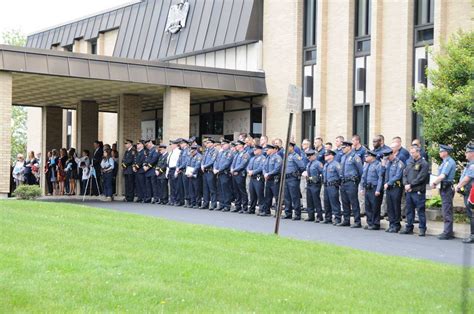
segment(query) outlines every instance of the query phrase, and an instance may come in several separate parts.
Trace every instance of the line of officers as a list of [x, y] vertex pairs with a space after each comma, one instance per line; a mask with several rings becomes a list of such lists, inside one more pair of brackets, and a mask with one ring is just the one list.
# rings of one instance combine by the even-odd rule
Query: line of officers
[[[361, 228], [361, 213], [358, 196], [363, 195], [367, 220], [366, 230], [380, 230], [381, 206], [385, 195], [389, 224], [388, 233], [413, 234], [416, 208], [419, 220], [419, 236], [425, 236], [427, 227], [425, 214], [426, 186], [429, 181], [429, 164], [422, 155], [421, 147], [413, 144], [403, 162], [399, 152], [385, 145], [370, 150], [364, 149], [353, 149], [351, 141], [343, 141], [341, 146], [335, 150], [322, 148], [301, 150], [294, 142], [290, 142], [285, 176], [284, 211], [283, 219], [301, 220], [302, 205], [300, 184], [301, 178], [306, 181], [307, 216], [304, 220], [344, 227]], [[160, 204], [247, 214], [255, 214], [258, 207], [258, 216], [270, 216], [272, 207], [278, 202], [279, 184], [283, 163], [284, 149], [271, 144], [250, 146], [240, 140], [233, 143], [223, 138], [219, 143], [210, 138], [203, 141], [203, 148], [197, 145], [194, 138], [188, 139], [179, 138], [170, 142], [171, 150], [166, 144], [155, 145], [153, 140], [136, 142], [136, 151], [131, 140], [126, 140], [122, 166], [125, 179], [125, 201]], [[453, 207], [455, 162], [449, 155], [451, 147], [440, 144], [440, 155], [443, 161], [433, 187], [440, 185], [440, 193], [443, 200], [444, 232], [437, 237], [444, 240], [453, 238]], [[474, 145], [470, 144], [465, 148], [469, 163], [456, 190], [470, 189], [474, 176]], [[465, 197], [468, 214], [471, 219], [471, 236], [463, 241], [474, 244], [474, 227], [471, 208]], [[406, 200], [406, 228], [401, 228], [401, 204], [404, 191]], [[355, 219], [351, 225], [351, 215]]]

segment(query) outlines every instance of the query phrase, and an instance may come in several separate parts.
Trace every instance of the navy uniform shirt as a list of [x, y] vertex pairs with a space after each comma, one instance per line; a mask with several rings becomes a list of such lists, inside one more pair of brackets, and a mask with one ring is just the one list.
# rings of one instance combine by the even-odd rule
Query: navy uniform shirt
[[442, 174], [446, 175], [442, 182], [453, 182], [456, 170], [456, 164], [453, 158], [449, 156], [445, 158], [439, 168], [438, 172], [438, 176]]
[[374, 152], [378, 153], [377, 154], [377, 155], [376, 159], [380, 161], [383, 157], [383, 153], [391, 148], [389, 147], [388, 146], [384, 144], [385, 145], [378, 147], [380, 148], [375, 149], [374, 147]]
[[409, 154], [408, 150], [407, 150], [403, 147], [401, 147], [397, 155], [397, 158], [402, 161], [406, 166], [409, 159], [412, 159], [410, 154]]
[[396, 158], [391, 161], [388, 161], [388, 162], [385, 168], [385, 183], [389, 185], [389, 186], [393, 186], [394, 185], [396, 181], [401, 181], [403, 174], [403, 173], [405, 166], [402, 161], [401, 161], [397, 158]]
[[330, 162], [325, 164], [323, 170], [323, 177], [324, 183], [329, 183], [340, 180], [342, 173], [342, 169], [341, 165], [336, 161], [334, 160]]
[[135, 159], [134, 164], [139, 168], [137, 172], [138, 173], [144, 173], [143, 167], [142, 167], [145, 160], [145, 151], [143, 148], [141, 151], [137, 151], [136, 156], [135, 154]]
[[361, 183], [362, 183], [362, 187], [365, 188], [367, 184], [373, 185], [372, 186], [377, 189], [374, 190], [377, 192], [382, 192], [383, 188], [383, 179], [384, 169], [381, 165], [380, 161], [376, 160], [371, 163], [366, 162], [364, 166]]
[[429, 176], [429, 166], [426, 160], [420, 156], [418, 160], [411, 159], [411, 160], [406, 167], [404, 171], [403, 180], [403, 185], [411, 185], [412, 192], [426, 192], [426, 186]]
[[268, 157], [267, 157], [264, 165], [263, 172], [264, 175], [274, 176], [280, 174], [282, 165], [282, 159], [278, 153], [275, 153]]
[[145, 167], [146, 166], [150, 168], [146, 171], [146, 175], [147, 177], [156, 175], [155, 174], [154, 169], [157, 163], [159, 157], [154, 146], [148, 151], [148, 153], [145, 158], [144, 163]]
[[231, 167], [231, 171], [234, 172], [239, 172], [246, 169], [248, 163], [250, 159], [250, 155], [244, 150], [238, 152], [234, 158]]
[[232, 163], [234, 157], [232, 151], [229, 149], [225, 150], [221, 150], [218, 155], [215, 163], [214, 164], [214, 170], [221, 172], [225, 171], [229, 169]]
[[189, 154], [190, 149], [187, 147], [183, 149], [182, 149], [176, 165], [176, 168], [182, 170], [182, 171], [185, 170], [186, 166], [187, 166], [189, 157], [190, 157]]
[[291, 174], [297, 172], [303, 172], [305, 168], [305, 165], [303, 161], [301, 156], [294, 151], [294, 152], [288, 154], [287, 166], [287, 170], [286, 172], [287, 174]]
[[358, 155], [362, 162], [363, 164], [365, 161], [366, 148], [363, 146], [362, 146], [358, 149], [353, 149], [354, 153]]
[[312, 160], [314, 161], [309, 161], [309, 162], [306, 167], [307, 177], [307, 179], [312, 181], [313, 183], [320, 182], [322, 179], [323, 169], [324, 167], [322, 163], [317, 160]]
[[469, 192], [473, 183], [474, 179], [474, 161], [470, 161], [466, 166], [461, 175], [459, 183], [460, 182], [466, 177], [469, 177], [470, 179], [468, 183], [464, 186], [465, 190]]
[[320, 162], [324, 165], [325, 164], [325, 160], [324, 158], [325, 152], [326, 152], [324, 147], [322, 146], [320, 150], [317, 150], [316, 148], [317, 160]]
[[193, 168], [193, 172], [192, 173], [193, 177], [196, 177], [198, 174], [199, 169], [200, 171], [202, 160], [202, 156], [199, 152], [195, 152], [197, 153], [193, 156], [190, 156], [190, 158], [187, 166]]
[[336, 155], [334, 159], [336, 161], [339, 163], [340, 163], [344, 154], [342, 148], [341, 146], [341, 148], [337, 148], [335, 149]]
[[266, 158], [262, 153], [261, 155], [252, 157], [251, 158], [247, 166], [247, 171], [253, 171], [253, 173], [252, 175], [262, 174], [263, 173], [263, 169], [265, 162]]
[[342, 175], [341, 178], [347, 178], [356, 177], [360, 178], [362, 174], [363, 170], [363, 165], [361, 160], [357, 154], [353, 151], [351, 151], [346, 154], [342, 156], [341, 162], [342, 172], [341, 170]]
[[204, 157], [202, 163], [202, 167], [205, 169], [213, 168], [215, 162], [217, 158], [218, 153], [216, 149], [214, 147], [210, 147], [212, 148], [206, 149]]

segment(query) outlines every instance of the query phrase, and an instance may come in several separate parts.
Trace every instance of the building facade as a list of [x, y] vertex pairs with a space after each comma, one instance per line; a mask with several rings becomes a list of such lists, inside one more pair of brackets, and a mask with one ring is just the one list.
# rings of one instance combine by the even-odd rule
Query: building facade
[[[331, 142], [338, 134], [347, 137], [358, 133], [366, 145], [375, 134], [382, 134], [389, 138], [399, 135], [405, 143], [422, 135], [422, 119], [413, 113], [414, 91], [424, 85], [429, 86], [424, 69], [433, 65], [429, 51], [438, 52], [451, 35], [459, 30], [472, 30], [472, 0], [268, 0], [142, 0], [39, 32], [28, 36], [25, 53], [30, 52], [32, 56], [48, 52], [45, 71], [30, 71], [27, 58], [6, 68], [5, 56], [12, 52], [3, 51], [4, 61], [0, 65], [3, 80], [13, 84], [13, 93], [3, 97], [6, 107], [11, 104], [41, 107], [41, 132], [29, 132], [42, 138], [29, 142], [42, 143], [41, 151], [47, 149], [48, 121], [60, 121], [61, 133], [55, 141], [56, 147], [65, 146], [84, 147], [83, 143], [98, 138], [108, 142], [122, 141], [124, 137], [169, 139], [173, 137], [213, 135], [231, 138], [240, 132], [285, 138], [288, 120], [286, 101], [289, 83], [303, 87], [302, 112], [296, 114], [292, 132], [297, 141], [319, 135]], [[57, 58], [76, 59], [81, 62], [69, 64], [67, 75], [55, 69]], [[85, 122], [95, 125], [91, 132]], [[20, 91], [27, 95], [17, 96], [14, 91]]]

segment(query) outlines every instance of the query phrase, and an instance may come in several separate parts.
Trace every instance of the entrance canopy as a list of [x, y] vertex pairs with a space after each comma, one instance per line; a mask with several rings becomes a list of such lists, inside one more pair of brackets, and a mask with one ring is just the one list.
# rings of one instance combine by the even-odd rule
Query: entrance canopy
[[0, 45], [0, 71], [12, 72], [12, 101], [14, 105], [37, 106], [52, 106], [68, 109], [75, 109], [78, 103], [85, 100], [92, 100], [98, 103], [100, 111], [116, 112], [118, 107], [117, 100], [120, 95], [127, 94], [140, 95], [142, 110], [161, 108], [163, 104], [163, 96], [167, 87], [182, 87], [190, 90], [191, 103], [196, 103], [210, 101], [218, 99], [259, 96], [266, 94], [265, 76], [263, 72], [253, 72], [154, 62], [93, 55]]

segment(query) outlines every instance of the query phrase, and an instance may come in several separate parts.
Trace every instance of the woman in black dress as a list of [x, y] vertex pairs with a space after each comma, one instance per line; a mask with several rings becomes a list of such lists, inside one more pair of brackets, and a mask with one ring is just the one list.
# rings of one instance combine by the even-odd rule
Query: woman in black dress
[[68, 195], [75, 195], [76, 187], [76, 181], [78, 176], [77, 165], [75, 158], [75, 152], [74, 150], [70, 150], [68, 154], [68, 158], [66, 162], [66, 166], [65, 170], [66, 174], [66, 180], [68, 180], [69, 184], [69, 191]]

